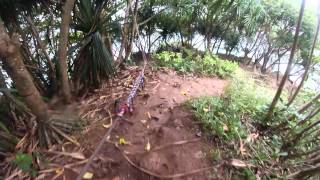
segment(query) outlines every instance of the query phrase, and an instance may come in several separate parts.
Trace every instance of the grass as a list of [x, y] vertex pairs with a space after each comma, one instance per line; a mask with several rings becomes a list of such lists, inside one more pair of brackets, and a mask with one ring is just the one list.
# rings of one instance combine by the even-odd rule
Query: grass
[[[276, 134], [268, 135], [262, 134], [260, 128], [267, 125], [264, 121], [264, 117], [266, 110], [274, 95], [273, 90], [263, 86], [256, 85], [253, 78], [246, 72], [242, 69], [238, 68], [231, 77], [230, 83], [227, 87], [223, 96], [219, 97], [202, 97], [192, 100], [187, 103], [193, 110], [197, 120], [201, 122], [204, 131], [209, 137], [213, 136], [217, 138], [222, 142], [217, 149], [211, 152], [211, 156], [213, 160], [229, 158], [233, 158], [242, 160], [254, 165], [254, 168], [238, 169], [236, 174], [244, 178], [250, 178], [254, 177], [254, 172], [258, 170], [263, 172], [269, 171], [268, 177], [273, 176], [271, 169], [270, 163], [278, 163], [281, 156], [287, 155], [280, 150], [283, 142], [281, 136]], [[275, 124], [279, 123], [284, 120], [287, 114], [283, 109], [280, 102], [276, 109]]]
[[211, 134], [221, 136], [228, 140], [237, 139], [239, 136], [246, 137], [246, 127], [244, 126], [243, 117], [246, 116], [246, 120], [248, 121], [260, 119], [260, 113], [271, 100], [273, 92], [267, 88], [255, 85], [254, 80], [245, 72], [239, 68], [234, 72], [230, 83], [226, 89], [224, 95], [220, 97], [200, 97], [189, 102], [189, 104], [194, 110], [194, 112], [198, 120], [202, 122], [206, 131]]

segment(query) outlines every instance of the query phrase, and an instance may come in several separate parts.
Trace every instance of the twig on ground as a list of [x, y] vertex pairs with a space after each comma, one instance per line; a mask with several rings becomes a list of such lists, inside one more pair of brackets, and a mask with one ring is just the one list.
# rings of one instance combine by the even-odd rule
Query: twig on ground
[[[90, 157], [88, 161], [84, 167], [80, 172], [76, 180], [82, 180], [83, 176], [88, 170], [94, 158], [95, 157], [96, 157], [103, 145], [109, 138], [112, 131], [117, 124], [118, 123], [118, 119], [116, 119], [112, 125], [108, 130], [102, 139], [93, 153]], [[112, 117], [111, 113], [109, 111], [109, 116]]]
[[184, 173], [180, 173], [172, 175], [160, 175], [152, 172], [139, 166], [132, 161], [130, 159], [117, 145], [115, 145], [116, 149], [118, 149], [123, 157], [128, 161], [128, 163], [137, 169], [151, 176], [156, 177], [162, 179], [169, 179], [185, 177], [186, 176], [191, 175], [205, 171], [215, 168], [219, 167], [224, 164], [219, 164], [217, 165], [204, 168], [202, 168], [194, 170]]
[[144, 151], [132, 153], [127, 153], [131, 155], [137, 154], [141, 154], [148, 153], [161, 150], [162, 149], [172, 146], [179, 145], [180, 145], [196, 142], [201, 140], [200, 138], [196, 138], [194, 139], [188, 140], [184, 140], [175, 142], [162, 145], [154, 148], [149, 151]]

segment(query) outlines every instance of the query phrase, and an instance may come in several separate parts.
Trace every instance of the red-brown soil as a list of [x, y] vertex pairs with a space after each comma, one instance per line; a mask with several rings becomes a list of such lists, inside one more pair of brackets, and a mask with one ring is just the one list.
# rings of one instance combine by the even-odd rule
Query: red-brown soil
[[[191, 110], [186, 107], [182, 104], [190, 98], [208, 95], [213, 96], [217, 96], [222, 93], [228, 81], [215, 78], [183, 77], [169, 70], [154, 72], [148, 69], [146, 77], [146, 86], [144, 90], [139, 92], [134, 102], [134, 113], [125, 117], [133, 124], [120, 120], [119, 124], [112, 132], [110, 140], [118, 143], [121, 137], [129, 144], [123, 145], [118, 145], [121, 151], [127, 153], [127, 156], [138, 166], [161, 176], [165, 176], [183, 173], [187, 173], [200, 168], [210, 167], [214, 165], [210, 160], [210, 155], [209, 151], [212, 147], [200, 135], [200, 128], [194, 120]], [[122, 92], [128, 92], [130, 82], [133, 80], [139, 69], [132, 69], [123, 72], [119, 77], [119, 82], [106, 85], [87, 98], [82, 99], [79, 108], [82, 117], [90, 121], [90, 125], [85, 128], [81, 134], [76, 135], [77, 141], [81, 144], [81, 148], [76, 148], [72, 145], [64, 145], [65, 151], [71, 151], [77, 149], [83, 153], [88, 159], [108, 129], [102, 126], [110, 123], [108, 110], [112, 113], [112, 103], [115, 98], [125, 96]], [[135, 180], [160, 179], [147, 174], [129, 164], [118, 149], [112, 143], [105, 143], [99, 154], [90, 167], [89, 171], [93, 173], [93, 179], [120, 180]], [[211, 179], [218, 179], [223, 176], [223, 171], [217, 167], [209, 170], [180, 178], [172, 178], [175, 179], [200, 180]], [[57, 179], [75, 179], [84, 164], [69, 168], [65, 168], [64, 171]], [[62, 157], [51, 160], [53, 164], [65, 165], [76, 162], [67, 161], [68, 157]], [[189, 143], [179, 145], [174, 143], [186, 141]], [[150, 152], [145, 149], [149, 141], [150, 147]], [[163, 145], [169, 145], [155, 151], [154, 148], [165, 146]]]

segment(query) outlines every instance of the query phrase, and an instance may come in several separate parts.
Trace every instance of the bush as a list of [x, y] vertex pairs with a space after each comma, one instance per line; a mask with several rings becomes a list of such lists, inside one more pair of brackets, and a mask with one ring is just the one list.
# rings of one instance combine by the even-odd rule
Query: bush
[[209, 133], [221, 136], [227, 139], [238, 139], [240, 134], [241, 137], [246, 137], [246, 127], [244, 126], [242, 121], [256, 120], [260, 121], [262, 120], [261, 115], [264, 111], [264, 107], [271, 101], [273, 91], [260, 86], [256, 86], [253, 79], [249, 77], [249, 75], [239, 68], [240, 69], [236, 70], [228, 87], [227, 87], [224, 95], [220, 97], [203, 97], [193, 100], [189, 103], [192, 107], [198, 120], [204, 124], [204, 129]]
[[181, 73], [194, 73], [202, 75], [209, 76], [215, 75], [221, 78], [225, 78], [227, 76], [231, 76], [237, 68], [238, 66], [237, 64], [226, 60], [223, 60], [213, 55], [206, 53], [202, 58], [202, 55], [194, 53], [194, 51], [187, 49], [183, 49], [183, 52], [175, 52], [165, 51], [155, 54], [154, 58], [159, 66], [172, 68], [177, 71]]

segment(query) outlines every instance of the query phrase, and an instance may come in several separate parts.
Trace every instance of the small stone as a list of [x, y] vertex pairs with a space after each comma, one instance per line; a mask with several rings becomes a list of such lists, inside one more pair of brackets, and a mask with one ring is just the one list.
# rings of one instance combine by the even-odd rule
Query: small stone
[[112, 179], [113, 180], [120, 180], [120, 178], [121, 177], [117, 176]]
[[201, 137], [202, 136], [202, 132], [200, 131], [199, 130], [196, 134], [197, 137]]
[[205, 157], [205, 153], [201, 152], [203, 151], [199, 151], [194, 154], [195, 158], [200, 159], [201, 159]]
[[174, 121], [174, 125], [177, 127], [183, 127], [183, 124], [181, 120], [179, 119], [175, 119]]

